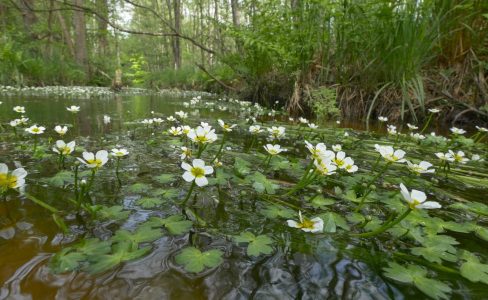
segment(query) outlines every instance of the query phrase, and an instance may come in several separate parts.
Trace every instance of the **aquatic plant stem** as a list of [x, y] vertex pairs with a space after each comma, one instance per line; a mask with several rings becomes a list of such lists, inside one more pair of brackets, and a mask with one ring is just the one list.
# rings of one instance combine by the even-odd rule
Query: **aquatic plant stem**
[[198, 150], [196, 158], [200, 158], [203, 152], [207, 146], [207, 144], [205, 144], [199, 143], [198, 148]]
[[119, 174], [120, 162], [121, 158], [119, 157], [117, 157], [116, 164], [116, 175], [119, 186], [121, 186], [121, 180]]
[[406, 211], [395, 220], [391, 222], [388, 222], [382, 226], [375, 230], [369, 232], [358, 234], [353, 234], [353, 236], [360, 237], [370, 237], [375, 236], [382, 233], [396, 225], [408, 216], [412, 211], [413, 210], [409, 207]]
[[222, 152], [225, 142], [226, 138], [226, 132], [224, 132], [223, 135], [222, 141], [218, 151], [217, 153], [211, 162], [212, 163], [213, 163], [218, 159], [220, 159], [220, 156]]
[[37, 149], [38, 139], [36, 135], [34, 138], [34, 141], [33, 149], [34, 155]]
[[372, 191], [371, 185], [387, 170], [391, 163], [392, 162], [388, 162], [383, 169], [379, 171], [371, 181], [369, 181], [367, 185], [368, 189], [367, 191], [361, 199], [361, 200], [358, 206], [355, 210], [355, 212], [358, 212], [362, 207], [367, 197]]
[[191, 185], [189, 190], [188, 191], [187, 195], [182, 203], [183, 206], [186, 206], [186, 204], [190, 197], [196, 184], [194, 180]]
[[431, 113], [428, 118], [424, 126], [420, 132], [420, 134], [423, 134], [426, 129], [427, 129], [430, 124], [431, 120], [433, 116], [433, 113]]

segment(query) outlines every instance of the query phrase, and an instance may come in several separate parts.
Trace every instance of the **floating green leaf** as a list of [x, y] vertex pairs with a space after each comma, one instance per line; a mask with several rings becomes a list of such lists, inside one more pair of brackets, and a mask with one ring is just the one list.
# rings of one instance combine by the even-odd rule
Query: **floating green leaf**
[[50, 266], [52, 270], [56, 273], [60, 273], [72, 271], [76, 270], [80, 268], [80, 263], [85, 259], [85, 255], [82, 253], [73, 251], [73, 248], [68, 247], [68, 248], [63, 249], [52, 257], [50, 261]]
[[335, 232], [337, 227], [340, 227], [345, 230], [349, 230], [350, 228], [346, 221], [343, 217], [336, 213], [332, 212], [330, 212], [320, 215], [320, 216], [324, 222], [324, 227], [323, 231], [332, 233]]
[[273, 244], [273, 240], [269, 236], [265, 235], [261, 235], [257, 236], [250, 232], [244, 232], [237, 236], [233, 239], [238, 243], [248, 243], [247, 255], [252, 256], [258, 256], [262, 254], [272, 254], [273, 248], [269, 245]]
[[198, 273], [204, 270], [206, 266], [208, 268], [213, 268], [221, 264], [223, 260], [222, 257], [223, 253], [217, 249], [213, 249], [208, 251], [202, 252], [198, 249], [194, 247], [187, 247], [182, 250], [175, 258], [177, 264], [182, 265], [186, 271], [194, 273]]
[[121, 242], [116, 244], [113, 248], [113, 254], [108, 254], [95, 256], [90, 258], [90, 264], [86, 268], [87, 271], [91, 273], [100, 273], [106, 271], [115, 267], [121, 263], [127, 261], [136, 259], [146, 254], [152, 247], [145, 247], [138, 249], [134, 249], [130, 242]]
[[145, 197], [141, 198], [136, 201], [137, 205], [141, 206], [142, 208], [147, 209], [156, 207], [160, 205], [164, 202], [162, 199], [150, 197]]
[[393, 262], [389, 262], [389, 267], [384, 268], [385, 274], [388, 277], [403, 283], [407, 283], [415, 285], [417, 288], [430, 297], [434, 299], [449, 299], [449, 295], [451, 292], [451, 288], [443, 282], [433, 279], [427, 277], [427, 270], [419, 266], [415, 265], [409, 265], [406, 267]]
[[191, 221], [187, 220], [181, 215], [175, 215], [165, 218], [151, 217], [148, 222], [144, 223], [148, 226], [153, 227], [160, 227], [164, 226], [171, 234], [176, 235], [180, 235], [188, 232], [193, 225]]
[[272, 219], [277, 218], [291, 218], [297, 214], [293, 211], [287, 208], [281, 206], [275, 205], [268, 205], [268, 206], [261, 210], [260, 212], [265, 216]]
[[175, 175], [173, 174], [162, 174], [160, 175], [155, 177], [155, 180], [161, 184], [165, 184], [171, 182], [175, 180]]
[[116, 221], [125, 219], [129, 216], [130, 212], [131, 211], [124, 211], [124, 207], [122, 206], [114, 206], [108, 207], [99, 205], [91, 207], [96, 211], [98, 217], [103, 220], [112, 220]]
[[254, 174], [247, 177], [247, 179], [253, 183], [252, 185], [255, 190], [259, 193], [263, 193], [265, 192], [269, 194], [274, 194], [279, 185], [275, 184], [266, 177], [266, 176], [259, 172], [255, 172]]
[[488, 264], [482, 264], [477, 256], [467, 251], [462, 251], [461, 258], [464, 262], [460, 268], [461, 275], [469, 280], [473, 282], [480, 282], [488, 284]]

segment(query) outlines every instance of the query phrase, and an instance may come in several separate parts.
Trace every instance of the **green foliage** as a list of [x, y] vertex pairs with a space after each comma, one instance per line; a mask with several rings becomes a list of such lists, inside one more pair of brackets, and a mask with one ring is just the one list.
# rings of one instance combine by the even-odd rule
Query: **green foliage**
[[400, 265], [396, 263], [389, 263], [389, 267], [384, 268], [385, 274], [388, 277], [403, 283], [407, 283], [415, 285], [417, 288], [430, 297], [434, 299], [449, 299], [449, 295], [451, 291], [450, 287], [444, 283], [437, 280], [433, 279], [427, 277], [427, 270], [419, 266], [415, 265], [408, 265], [405, 267]]
[[183, 216], [179, 215], [174, 215], [166, 218], [152, 217], [144, 224], [150, 227], [165, 227], [171, 235], [180, 235], [189, 232], [192, 226], [192, 221], [186, 220]]
[[202, 271], [206, 268], [212, 268], [216, 267], [222, 263], [222, 256], [223, 254], [220, 250], [214, 249], [208, 251], [202, 252], [198, 249], [193, 247], [187, 247], [182, 250], [175, 258], [177, 264], [184, 266], [185, 270], [192, 273], [198, 273]]
[[340, 116], [340, 112], [337, 106], [336, 100], [337, 98], [337, 93], [336, 89], [332, 88], [324, 87], [320, 87], [311, 91], [309, 101], [309, 105], [316, 116], [318, 120], [327, 120], [332, 118], [336, 118]]
[[259, 172], [255, 172], [255, 173], [247, 177], [247, 178], [251, 183], [252, 181], [252, 186], [257, 192], [262, 193], [275, 194], [277, 188], [279, 188], [279, 185], [273, 183], [273, 182], [266, 178], [266, 176]]
[[244, 232], [237, 236], [233, 239], [238, 243], [248, 243], [247, 252], [247, 256], [258, 256], [262, 254], [268, 255], [267, 254], [272, 254], [273, 248], [269, 245], [273, 245], [273, 241], [270, 237], [266, 235], [262, 235], [256, 236], [250, 232]]

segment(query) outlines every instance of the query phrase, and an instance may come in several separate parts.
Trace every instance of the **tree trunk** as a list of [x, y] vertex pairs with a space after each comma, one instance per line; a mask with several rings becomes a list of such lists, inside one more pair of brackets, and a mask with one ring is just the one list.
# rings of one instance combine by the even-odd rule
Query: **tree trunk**
[[62, 14], [60, 10], [57, 10], [58, 7], [55, 1], [54, 3], [54, 7], [56, 16], [60, 25], [62, 31], [62, 35], [69, 52], [71, 54], [71, 58], [75, 56], [74, 46], [71, 37], [70, 31]]
[[108, 54], [109, 50], [109, 48], [108, 50], [109, 45], [107, 37], [108, 31], [108, 24], [106, 20], [108, 20], [108, 7], [107, 0], [96, 0], [97, 9], [100, 14], [104, 17], [104, 19], [100, 18], [97, 18], [98, 32], [97, 31], [99, 47], [98, 48], [98, 52], [101, 56], [102, 55]]
[[[178, 70], [181, 66], [181, 53], [180, 40], [177, 36], [173, 38], [174, 60], [174, 66], [175, 70]], [[180, 33], [181, 29], [181, 0], [174, 0], [173, 6], [174, 8], [174, 25], [176, 32]]]
[[21, 9], [22, 13], [23, 23], [26, 31], [32, 38], [36, 39], [37, 37], [36, 35], [33, 31], [33, 25], [37, 22], [37, 18], [35, 14], [32, 10], [34, 7], [34, 0], [19, 0], [19, 8]]
[[[87, 79], [89, 76], [89, 72], [88, 57], [86, 41], [86, 24], [84, 12], [81, 10], [75, 10], [73, 14], [73, 19], [75, 38], [75, 61], [84, 69]], [[74, 4], [77, 6], [84, 6], [84, 0], [74, 0]]]
[[[238, 29], [240, 26], [240, 10], [238, 0], [231, 0], [232, 18], [234, 27], [235, 27]], [[238, 49], [238, 53], [242, 53], [242, 42], [238, 39], [240, 38], [236, 38], [235, 40], [237, 51]]]

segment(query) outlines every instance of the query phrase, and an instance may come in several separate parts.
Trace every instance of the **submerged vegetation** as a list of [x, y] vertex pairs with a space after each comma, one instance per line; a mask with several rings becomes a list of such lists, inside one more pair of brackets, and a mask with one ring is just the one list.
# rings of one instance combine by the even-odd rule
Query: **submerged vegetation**
[[14, 85], [81, 84], [111, 86], [119, 90], [121, 86], [195, 89], [236, 94], [240, 98], [271, 107], [277, 104], [298, 115], [313, 114], [321, 118], [340, 115], [344, 118], [361, 118], [371, 120], [381, 116], [424, 123], [428, 117], [427, 108], [439, 107], [443, 113], [435, 116], [442, 122], [464, 124], [476, 119], [481, 126], [488, 119], [487, 82], [488, 2], [483, 0], [399, 1], [358, 0], [316, 1], [297, 0], [285, 1], [268, 1], [240, 0], [222, 1], [199, 0], [137, 1], [120, 0], [72, 1], [16, 0], [3, 2], [0, 17], [1, 42], [0, 47], [0, 83]]
[[[2, 120], [1, 144], [3, 151], [0, 167], [1, 219], [6, 228], [1, 230], [0, 253], [20, 232], [5, 231], [17, 222], [15, 209], [37, 210], [44, 222], [56, 227], [54, 254], [44, 262], [49, 268], [49, 278], [63, 278], [63, 274], [85, 274], [89, 276], [103, 276], [131, 264], [144, 269], [146, 259], [152, 259], [190, 280], [218, 278], [238, 271], [240, 280], [248, 282], [248, 271], [256, 268], [258, 285], [242, 293], [246, 298], [262, 291], [280, 298], [279, 290], [261, 290], [262, 286], [278, 284], [259, 272], [269, 263], [283, 271], [317, 260], [321, 269], [333, 263], [328, 256], [340, 257], [351, 269], [338, 271], [340, 282], [343, 276], [365, 277], [344, 290], [328, 291], [329, 274], [300, 268], [296, 278], [310, 297], [353, 295], [374, 295], [375, 299], [414, 297], [439, 299], [460, 298], [482, 298], [488, 289], [488, 257], [485, 249], [488, 242], [488, 205], [484, 203], [488, 186], [486, 128], [456, 128], [446, 137], [434, 132], [429, 124], [395, 124], [381, 115], [379, 129], [387, 128], [388, 134], [343, 128], [338, 121], [334, 128], [325, 128], [302, 117], [293, 119], [284, 110], [274, 110], [244, 101], [195, 97], [189, 101], [177, 104], [176, 109], [168, 112], [147, 111], [144, 119], [125, 121], [119, 131], [110, 128], [122, 116], [100, 111], [100, 131], [89, 136], [81, 134], [81, 122], [87, 102], [68, 104], [54, 124], [39, 124], [24, 101], [7, 99], [0, 105], [6, 119]], [[229, 296], [235, 285], [229, 284], [208, 298]], [[326, 291], [313, 289], [314, 280], [326, 281]], [[289, 297], [299, 297], [299, 292], [295, 291]], [[49, 285], [51, 279], [41, 284]]]

